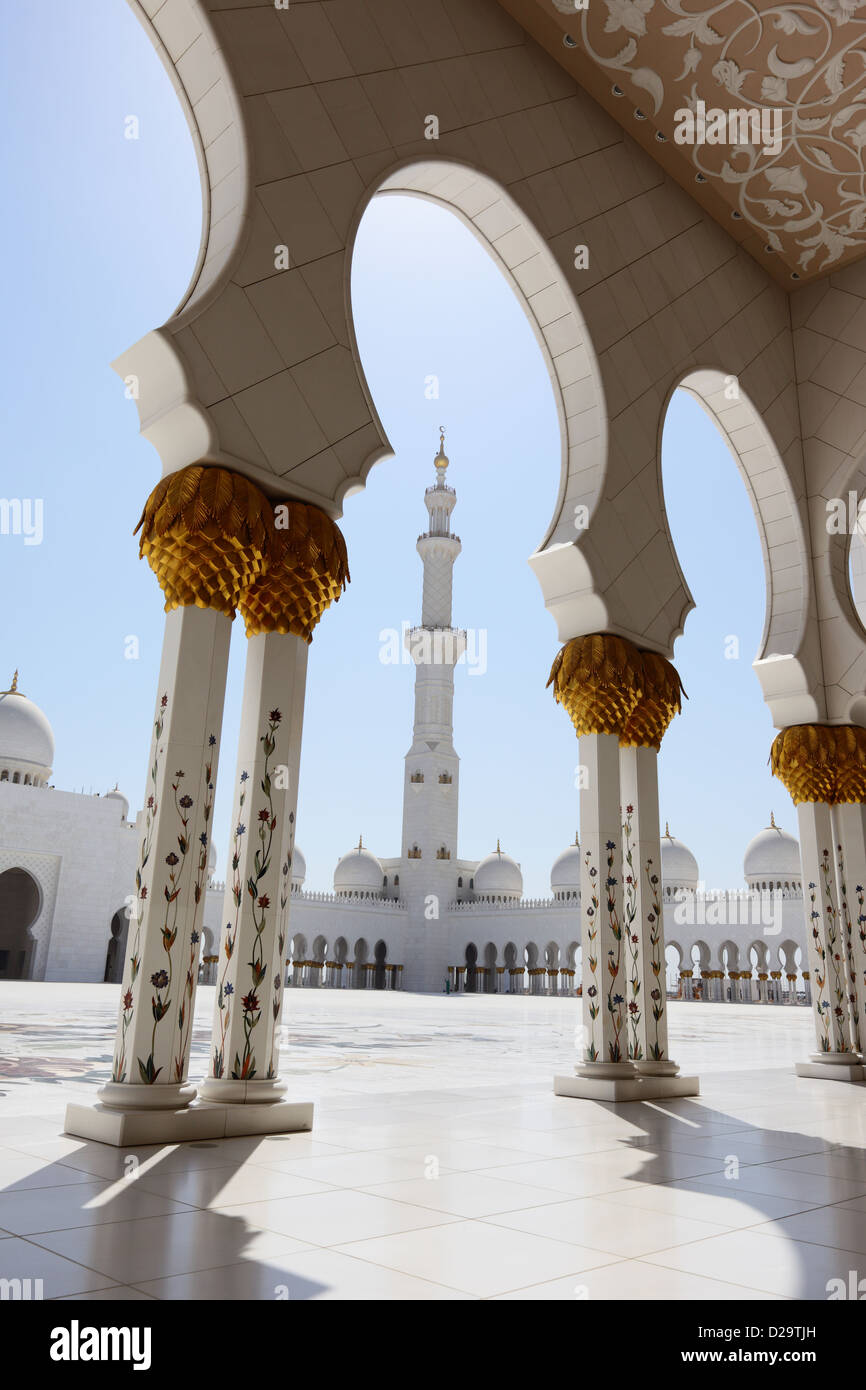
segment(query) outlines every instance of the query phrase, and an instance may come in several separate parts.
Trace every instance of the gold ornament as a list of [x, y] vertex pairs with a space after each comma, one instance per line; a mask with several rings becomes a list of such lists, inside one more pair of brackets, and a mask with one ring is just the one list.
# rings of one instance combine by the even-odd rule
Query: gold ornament
[[866, 730], [858, 726], [834, 726], [806, 724], [789, 727], [778, 734], [772, 745], [770, 756], [771, 770], [785, 785], [796, 805], [806, 802], [818, 802], [826, 804], [858, 803], [866, 801]]
[[340, 597], [350, 578], [344, 537], [334, 522], [318, 507], [294, 501], [283, 504], [277, 509], [285, 514], [288, 525], [277, 526], [266, 572], [252, 582], [240, 596], [239, 610], [245, 622], [247, 637], [270, 632], [293, 633], [310, 642], [315, 627], [326, 608]]
[[214, 609], [232, 618], [242, 593], [264, 569], [275, 537], [272, 506], [260, 489], [245, 476], [217, 466], [191, 465], [161, 480], [149, 496], [135, 532], [141, 529], [140, 556], [146, 556], [166, 597], [165, 611], [184, 606]]
[[770, 756], [771, 772], [785, 785], [795, 805], [805, 802], [833, 803], [835, 788], [835, 741], [833, 729], [828, 726], [806, 724], [789, 727], [779, 733], [772, 745]]
[[836, 726], [834, 730], [836, 749], [836, 778], [835, 799], [836, 803], [861, 803], [866, 801], [866, 729], [858, 726]]
[[664, 734], [675, 716], [681, 712], [681, 696], [685, 695], [679, 675], [673, 665], [658, 654], [644, 651], [640, 653], [643, 668], [642, 695], [623, 727], [619, 742], [622, 747], [650, 747], [659, 751]]
[[621, 733], [643, 693], [643, 668], [640, 652], [630, 641], [608, 634], [592, 634], [567, 641], [554, 660], [547, 686], [553, 685], [554, 698], [565, 707], [572, 721], [577, 735]]

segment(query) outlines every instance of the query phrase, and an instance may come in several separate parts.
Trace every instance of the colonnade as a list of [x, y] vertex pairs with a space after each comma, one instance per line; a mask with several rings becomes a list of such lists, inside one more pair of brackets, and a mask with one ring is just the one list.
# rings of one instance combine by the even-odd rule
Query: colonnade
[[[110, 1142], [310, 1126], [312, 1108], [285, 1103], [276, 1041], [281, 1017], [308, 647], [321, 615], [349, 580], [342, 533], [320, 508], [296, 502], [274, 503], [247, 477], [218, 466], [193, 465], [163, 479], [149, 497], [139, 523], [141, 546], [165, 593], [166, 624], [148, 766], [148, 789], [124, 970], [112, 1072], [96, 1107], [69, 1106], [66, 1130]], [[556, 1093], [618, 1100], [698, 1092], [697, 1078], [681, 1077], [668, 1046], [657, 763], [662, 737], [681, 705], [682, 684], [670, 661], [611, 634], [591, 634], [565, 643], [548, 680], [573, 721], [580, 747], [582, 1010], [586, 1044], [573, 1076], [556, 1078]], [[809, 926], [809, 974], [818, 1041], [816, 1057], [797, 1068], [804, 1074], [860, 1079], [862, 1070], [860, 1007], [866, 996], [866, 849], [866, 729], [807, 725], [784, 729], [772, 746], [772, 765], [797, 804]], [[244, 618], [248, 645], [209, 1068], [197, 1108], [188, 1075], [202, 916], [231, 632], [235, 611]], [[509, 970], [510, 991], [573, 990], [569, 970]], [[774, 981], [742, 971], [736, 981], [742, 999], [770, 997]], [[292, 969], [321, 970], [339, 988], [354, 965], [305, 961]], [[488, 983], [486, 966], [475, 966], [475, 984], [502, 990], [505, 966]], [[453, 988], [465, 991], [466, 967], [453, 968]], [[389, 965], [390, 987], [398, 989], [402, 967]], [[374, 987], [376, 964], [366, 964], [364, 986]], [[682, 985], [694, 995], [694, 980], [685, 970]]]
[[[753, 1003], [787, 1005], [797, 1005], [796, 983], [799, 976], [795, 972], [738, 970], [709, 970], [681, 969], [679, 973], [680, 997], [685, 1000], [715, 1002]], [[806, 1005], [811, 1004], [810, 971], [804, 971], [802, 975]], [[783, 977], [788, 981], [787, 991], [783, 989], [781, 983]]]
[[[286, 985], [295, 988], [319, 988], [369, 990], [382, 989], [392, 991], [403, 990], [403, 964], [385, 962], [381, 965], [374, 962], [302, 960], [286, 959]], [[378, 987], [376, 981], [377, 971], [381, 972], [384, 983]]]
[[[141, 547], [163, 590], [167, 615], [151, 746], [143, 832], [134, 892], [111, 1079], [100, 1091], [97, 1107], [69, 1106], [66, 1131], [112, 1142], [309, 1127], [312, 1107], [282, 1102], [278, 1046], [308, 649], [316, 623], [349, 581], [345, 544], [339, 529], [320, 508], [294, 501], [274, 502], [249, 478], [225, 468], [198, 464], [164, 477], [149, 496], [138, 526]], [[232, 620], [239, 611], [245, 623], [247, 655], [208, 1077], [198, 1093], [205, 1104], [189, 1109], [197, 1090], [187, 1081], [202, 919]]]

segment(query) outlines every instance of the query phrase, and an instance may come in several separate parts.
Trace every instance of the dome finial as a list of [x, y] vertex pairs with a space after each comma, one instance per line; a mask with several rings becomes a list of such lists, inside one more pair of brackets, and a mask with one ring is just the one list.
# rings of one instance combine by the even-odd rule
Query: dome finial
[[500, 839], [498, 836], [497, 839], [496, 852], [499, 856], [502, 853], [500, 843]]
[[359, 840], [358, 847], [357, 847], [359, 851], [363, 850], [363, 844], [362, 835], [359, 835]]
[[449, 460], [444, 450], [445, 427], [440, 424], [440, 440], [439, 451], [434, 460], [437, 470], [442, 470], [443, 475], [449, 464]]
[[776, 825], [774, 817], [774, 813], [771, 809], [770, 818], [770, 824], [768, 828], [774, 829], [778, 828]]
[[665, 838], [671, 839], [672, 838], [670, 834], [669, 826], [669, 822], [666, 820], [665, 829]]
[[576, 830], [575, 832], [574, 847], [579, 847], [579, 840], [578, 831]]
[[10, 693], [17, 693], [18, 683], [18, 670], [17, 667], [13, 675], [12, 683], [10, 689]]

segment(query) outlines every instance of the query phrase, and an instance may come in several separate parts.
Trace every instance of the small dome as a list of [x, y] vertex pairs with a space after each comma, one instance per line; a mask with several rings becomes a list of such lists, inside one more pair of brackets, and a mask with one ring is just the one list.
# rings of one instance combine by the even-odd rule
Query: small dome
[[474, 891], [478, 897], [487, 898], [503, 897], [512, 898], [521, 898], [523, 891], [523, 882], [520, 867], [514, 859], [502, 852], [498, 841], [495, 851], [480, 861], [474, 872]]
[[670, 835], [669, 829], [666, 825], [665, 833], [661, 840], [661, 862], [663, 888], [674, 888], [683, 887], [695, 890], [699, 879], [699, 868], [695, 856], [682, 842]]
[[579, 892], [580, 886], [581, 854], [577, 836], [576, 835], [574, 844], [565, 849], [556, 859], [552, 866], [550, 876], [550, 887], [555, 897], [562, 894]]
[[120, 802], [120, 818], [124, 821], [128, 820], [129, 804], [128, 799], [120, 792], [116, 783], [114, 788], [105, 794], [103, 800], [110, 800]]
[[54, 738], [50, 723], [40, 708], [20, 692], [17, 687], [18, 674], [16, 670], [10, 689], [0, 693], [0, 776], [6, 774], [4, 780], [16, 779], [23, 782], [27, 778], [38, 783], [46, 782], [51, 773], [55, 749]]
[[796, 838], [776, 825], [771, 812], [770, 825], [755, 836], [746, 849], [744, 859], [744, 875], [750, 887], [757, 887], [761, 884], [801, 882], [801, 865], [799, 844]]
[[357, 847], [340, 858], [334, 872], [334, 891], [340, 895], [362, 894], [367, 895], [381, 895], [383, 887], [384, 871], [379, 859], [369, 850], [364, 848], [361, 839]]
[[305, 857], [299, 847], [295, 845], [292, 851], [291, 874], [291, 884], [300, 887], [304, 882], [306, 877], [306, 864]]

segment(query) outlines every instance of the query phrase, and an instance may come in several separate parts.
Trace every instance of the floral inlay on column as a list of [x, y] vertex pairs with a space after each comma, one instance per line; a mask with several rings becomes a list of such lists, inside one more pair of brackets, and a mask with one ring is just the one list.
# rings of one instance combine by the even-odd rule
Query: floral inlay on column
[[[284, 954], [287, 935], [289, 898], [291, 889], [290, 871], [292, 856], [290, 852], [284, 860], [281, 871], [277, 942], [275, 960], [272, 1007], [274, 1023], [269, 1061], [266, 1075], [268, 1079], [273, 1079], [277, 1076], [276, 1063], [276, 1055], [278, 1044], [278, 1024], [282, 1008], [283, 996], [282, 985], [284, 969]], [[294, 812], [289, 818], [294, 825]]]
[[[223, 1078], [225, 1070], [225, 1041], [231, 1018], [231, 1002], [235, 987], [227, 978], [237, 937], [242, 899], [242, 890], [238, 872], [241, 854], [241, 840], [247, 828], [239, 818], [233, 835], [232, 870], [232, 894], [235, 907], [234, 921], [226, 923], [223, 944], [223, 950], [226, 958], [220, 979], [217, 999], [220, 1033], [219, 1045], [214, 1050], [212, 1075], [217, 1078]], [[243, 810], [246, 794], [244, 785], [249, 778], [248, 772], [244, 770], [239, 777], [241, 786], [238, 805], [239, 817]]]
[[822, 853], [820, 869], [823, 881], [824, 917], [826, 925], [827, 951], [829, 958], [829, 967], [833, 973], [833, 991], [836, 1002], [832, 1009], [837, 1021], [838, 1045], [834, 1050], [842, 1053], [850, 1050], [845, 1028], [846, 1008], [847, 1001], [844, 977], [844, 964], [839, 947], [837, 909], [833, 903], [832, 888], [832, 876], [833, 868], [829, 849], [825, 848]]
[[634, 807], [629, 804], [626, 808], [626, 818], [623, 825], [624, 885], [623, 911], [625, 936], [628, 944], [630, 965], [628, 1012], [628, 1056], [630, 1060], [642, 1060], [643, 1054], [640, 1039], [640, 1024], [642, 1015], [640, 937], [634, 929], [638, 911], [637, 893], [631, 837]]
[[837, 843], [837, 861], [840, 904], [840, 911], [845, 929], [845, 952], [848, 975], [847, 990], [851, 1028], [851, 1041], [853, 1050], [861, 1052], [857, 979], [857, 968], [855, 954], [853, 926], [848, 902], [844, 856], [841, 843]]
[[162, 946], [166, 956], [165, 966], [150, 976], [153, 992], [151, 1002], [153, 1021], [150, 1052], [146, 1060], [137, 1057], [140, 1080], [146, 1084], [154, 1084], [163, 1069], [155, 1064], [156, 1037], [157, 1029], [170, 1010], [173, 973], [172, 951], [177, 937], [177, 925], [183, 875], [190, 846], [188, 836], [189, 814], [195, 802], [188, 793], [179, 794], [185, 775], [184, 770], [178, 770], [171, 785], [180, 828], [177, 837], [178, 853], [172, 851], [164, 858], [168, 869], [167, 879], [163, 886], [165, 913], [161, 930]]
[[625, 1000], [619, 989], [618, 983], [622, 961], [622, 924], [617, 913], [615, 897], [611, 890], [617, 886], [617, 879], [613, 874], [616, 847], [614, 841], [606, 841], [608, 871], [605, 882], [609, 932], [617, 945], [609, 949], [607, 966], [609, 978], [607, 1006], [613, 1025], [613, 1036], [608, 1044], [609, 1062], [622, 1062], [623, 1058], [620, 1037], [624, 1021], [623, 1011]]
[[[206, 879], [209, 840], [206, 828], [199, 836], [199, 854], [196, 878], [193, 889], [194, 903], [194, 912], [190, 934], [190, 947], [186, 979], [177, 1016], [179, 1051], [174, 1063], [175, 1081], [182, 1082], [185, 1078], [184, 1073], [187, 1065], [189, 1053], [188, 1049], [193, 1021], [193, 999], [197, 975], [200, 934], [198, 928], [198, 914]], [[213, 764], [212, 755], [205, 768], [206, 797], [203, 807], [204, 825], [209, 826], [214, 801], [215, 787], [213, 779]], [[209, 749], [215, 749], [216, 737], [212, 732], [208, 739]]]
[[651, 897], [651, 908], [647, 916], [650, 932], [649, 936], [651, 953], [649, 963], [653, 978], [650, 996], [652, 1003], [652, 1017], [654, 1021], [654, 1041], [649, 1044], [650, 1057], [655, 1061], [665, 1061], [665, 1051], [659, 1041], [660, 1024], [665, 1015], [666, 1005], [666, 984], [663, 961], [661, 957], [662, 915], [662, 907], [659, 892], [660, 876], [655, 873], [652, 858], [647, 858], [644, 869]]
[[597, 949], [599, 899], [597, 886], [598, 870], [592, 863], [592, 854], [588, 850], [583, 857], [591, 883], [590, 902], [585, 906], [587, 955], [586, 965], [592, 978], [588, 984], [584, 978], [582, 985], [589, 1002], [588, 1008], [592, 1029], [589, 1045], [586, 1050], [586, 1057], [589, 1062], [596, 1062], [599, 1056], [596, 1038], [595, 1022], [599, 1014], [597, 975], [598, 960]]
[[130, 974], [122, 998], [121, 1027], [111, 1075], [111, 1081], [121, 1083], [126, 1082], [126, 1036], [133, 1019], [136, 1002], [136, 987], [141, 961], [140, 948], [143, 920], [147, 904], [147, 887], [143, 883], [143, 874], [150, 857], [154, 824], [158, 808], [157, 792], [160, 754], [159, 742], [162, 736], [168, 703], [167, 693], [162, 695], [153, 728], [152, 751], [149, 776], [150, 790], [146, 803], [145, 828], [141, 846], [139, 864], [136, 871], [136, 893], [132, 911], [136, 928], [130, 960]]

